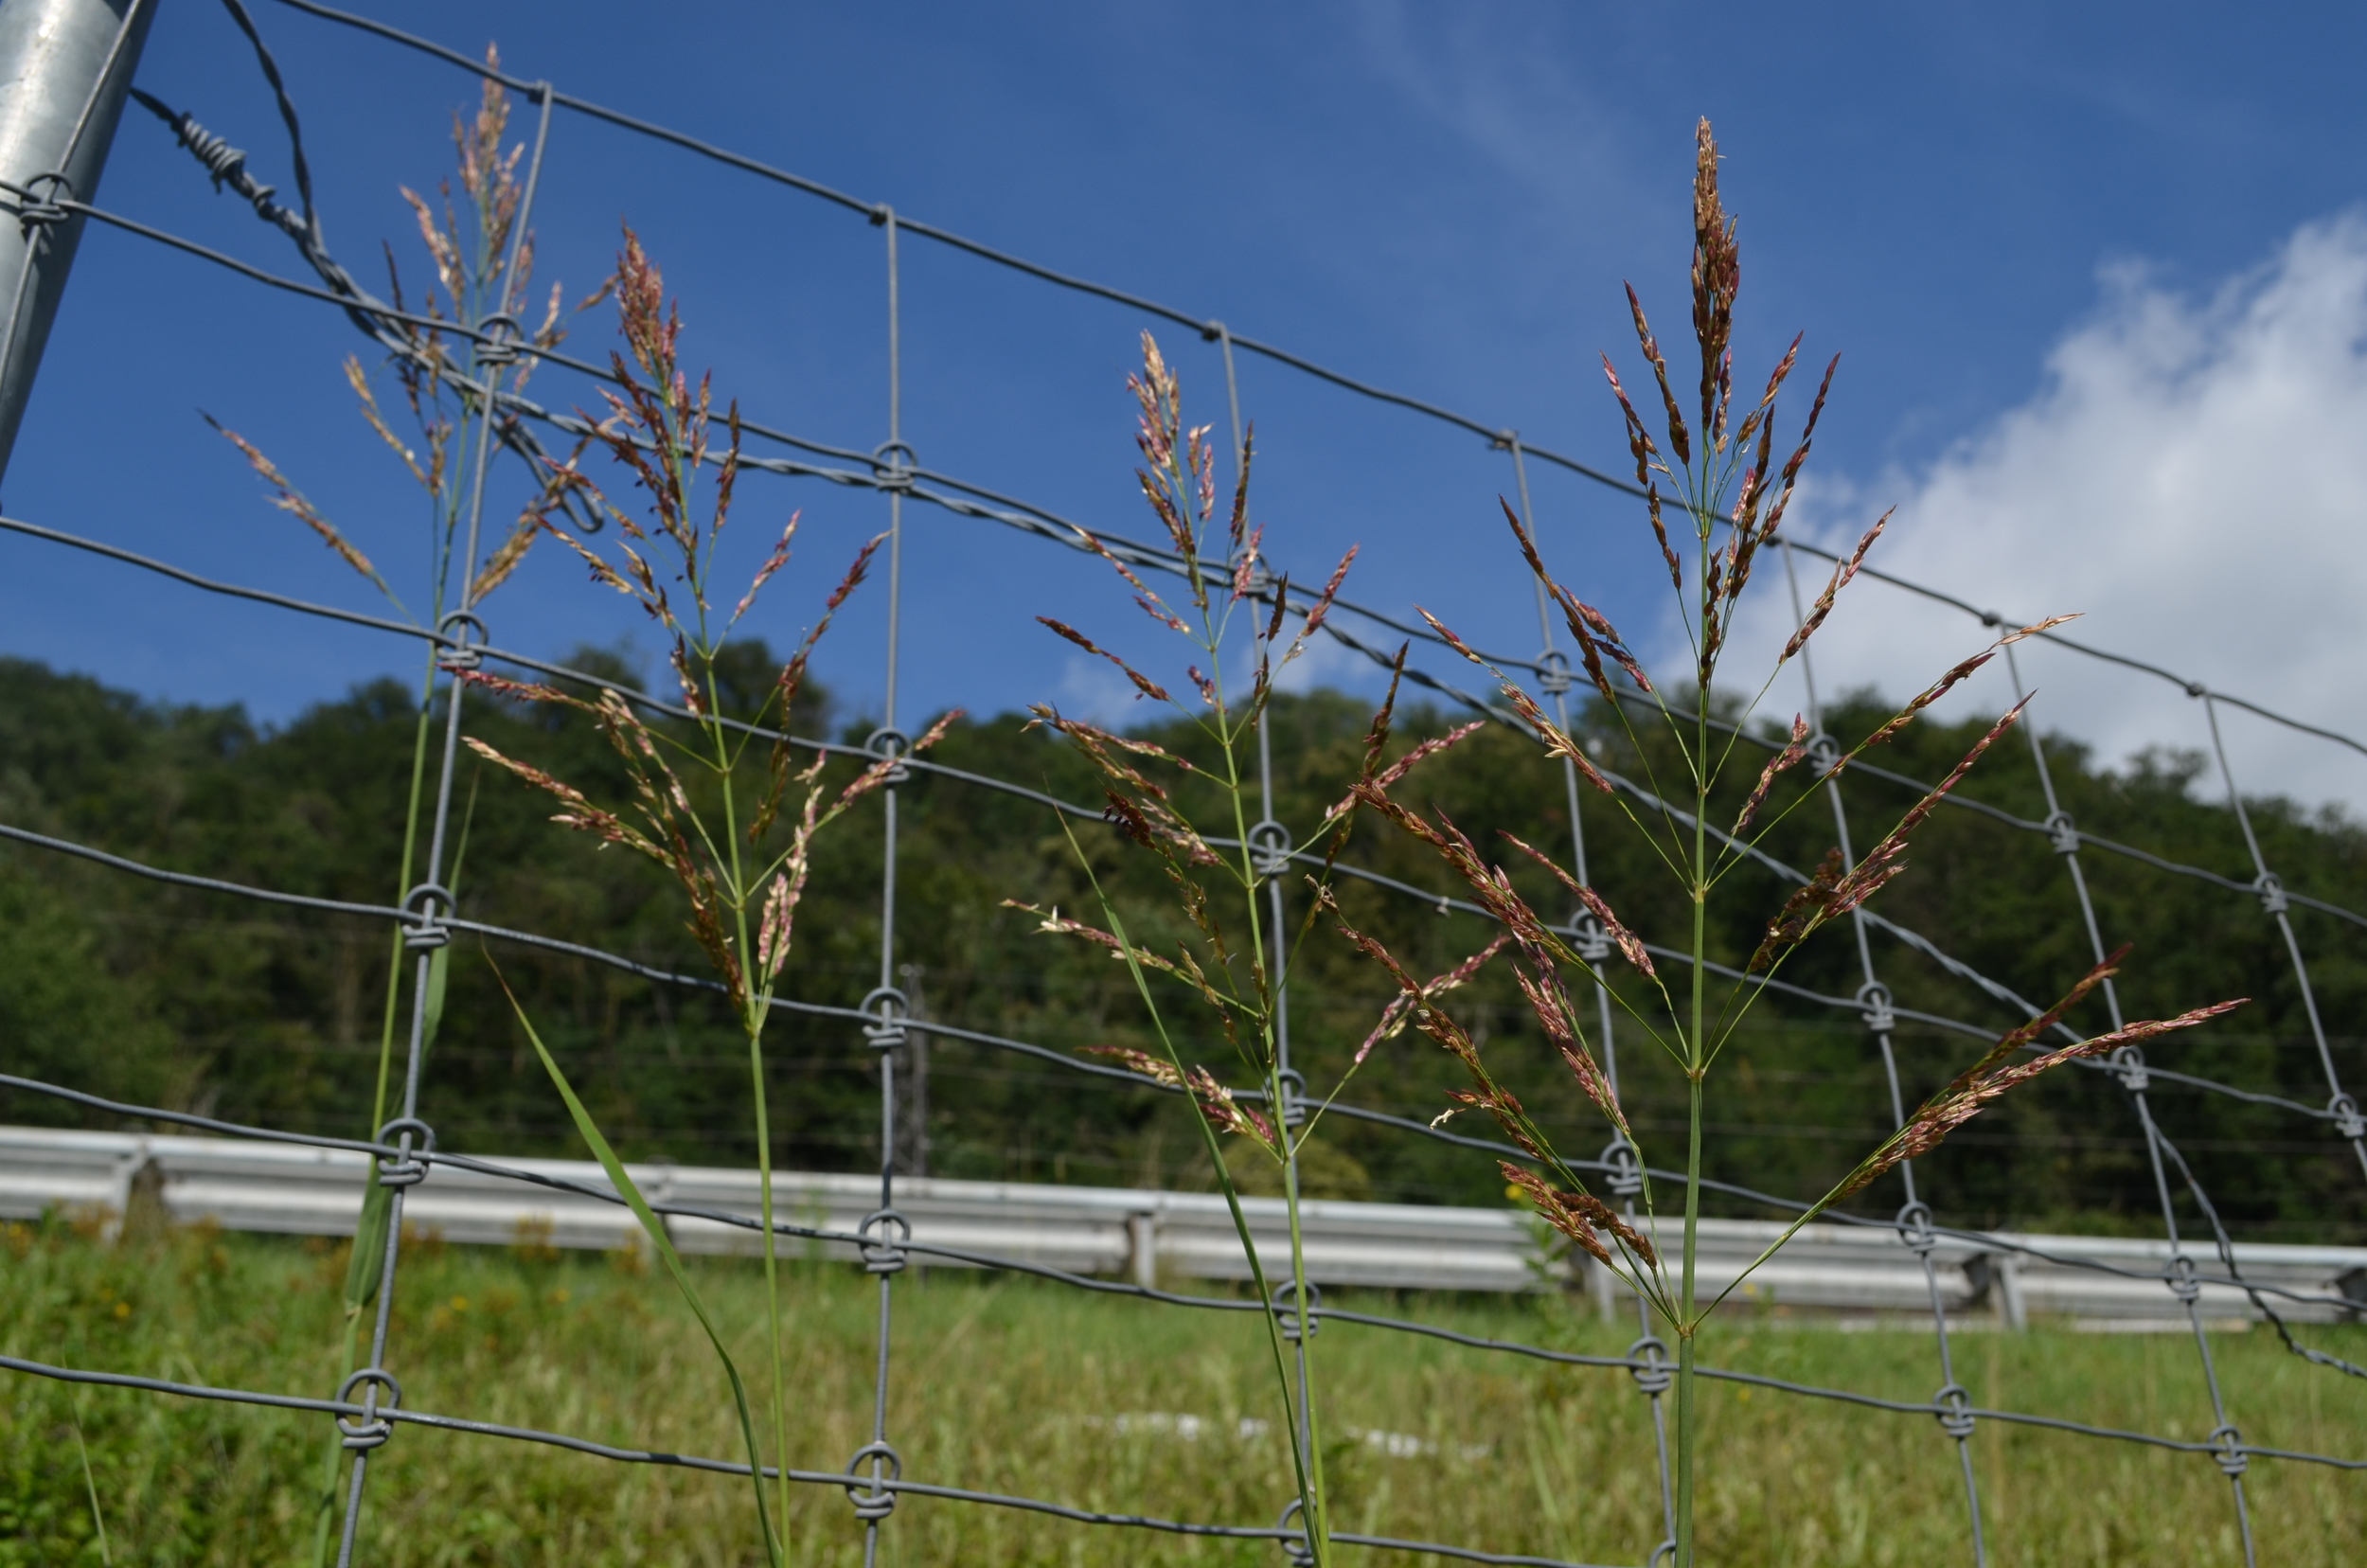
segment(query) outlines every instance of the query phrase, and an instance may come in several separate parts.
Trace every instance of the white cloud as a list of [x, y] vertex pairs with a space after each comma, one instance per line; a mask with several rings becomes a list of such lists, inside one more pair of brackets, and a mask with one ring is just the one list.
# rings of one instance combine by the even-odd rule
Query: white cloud
[[[2107, 270], [2101, 309], [2059, 342], [2033, 398], [1920, 472], [1824, 492], [1821, 542], [1839, 544], [1862, 526], [1859, 503], [1900, 503], [1877, 564], [2014, 617], [2083, 612], [2067, 633], [2341, 733], [2367, 736], [2367, 228], [2355, 215], [2301, 227], [2269, 262], [2199, 298], [2166, 290], [2136, 266]], [[2050, 648], [2023, 646], [2022, 675], [2040, 691], [2032, 712], [2043, 725], [2086, 738], [2112, 761], [2155, 745], [2198, 750], [2209, 743], [2201, 706], [2166, 683]], [[1972, 619], [1878, 582], [1860, 579], [1813, 648], [1825, 690], [1870, 684], [1901, 698], [1986, 639]], [[2246, 792], [2367, 806], [2367, 757], [2221, 707], [2235, 775]], [[1730, 670], [1770, 656], [1791, 623], [1778, 571], [1769, 573]], [[1954, 714], [1998, 710], [2008, 702], [2002, 660], [1949, 702]], [[1792, 707], [1796, 682], [1770, 700]]]

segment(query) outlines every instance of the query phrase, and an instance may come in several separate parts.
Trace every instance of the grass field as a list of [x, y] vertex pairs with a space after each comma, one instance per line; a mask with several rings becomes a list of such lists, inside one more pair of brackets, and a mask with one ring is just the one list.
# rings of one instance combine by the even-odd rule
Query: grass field
[[[1271, 1523], [1286, 1499], [1251, 1319], [1094, 1297], [1026, 1280], [940, 1273], [899, 1282], [891, 1428], [910, 1478], [1199, 1521]], [[1624, 1371], [1562, 1367], [1336, 1324], [1320, 1336], [1342, 1528], [1611, 1563], [1641, 1563], [1661, 1532], [1646, 1406]], [[617, 1259], [428, 1243], [407, 1255], [389, 1359], [410, 1406], [677, 1452], [733, 1456], [738, 1443], [721, 1376], [668, 1283]], [[0, 1371], [0, 1564], [99, 1563], [93, 1488], [116, 1564], [289, 1564], [303, 1559], [328, 1419], [101, 1389]], [[57, 1224], [0, 1228], [0, 1348], [43, 1362], [318, 1396], [331, 1387], [344, 1246], [171, 1230], [107, 1245]], [[364, 1560], [377, 1564], [744, 1564], [757, 1560], [746, 1482], [409, 1428], [377, 1453], [363, 1528]], [[1705, 1443], [1704, 1560], [1722, 1565], [1968, 1562], [1954, 1449], [1931, 1419], [1711, 1385]], [[2228, 1486], [2211, 1459], [1984, 1423], [1974, 1441], [1995, 1564], [2239, 1563]], [[1980, 1402], [2197, 1439], [2213, 1424], [2191, 1338], [2044, 1331], [1961, 1336], [1958, 1375]], [[888, 1564], [1280, 1563], [1272, 1544], [1193, 1541], [908, 1498], [884, 1530]], [[876, 1292], [851, 1269], [800, 1264], [792, 1296], [792, 1455], [802, 1469], [837, 1469], [869, 1436]], [[2367, 1385], [2286, 1354], [2267, 1330], [2213, 1336], [2234, 1417], [2251, 1442], [2367, 1455]], [[1706, 1362], [1898, 1398], [1926, 1399], [1938, 1381], [1928, 1332], [1852, 1332], [1735, 1318], [1707, 1345]], [[2262, 1460], [2248, 1474], [2260, 1562], [2296, 1568], [2356, 1562], [2367, 1535], [2367, 1474]], [[1629, 1337], [1560, 1302], [1416, 1299], [1355, 1303], [1531, 1343], [1618, 1352]], [[792, 1521], [794, 1561], [860, 1563], [862, 1534], [841, 1491], [808, 1488]], [[760, 1363], [758, 1276], [754, 1266], [715, 1261], [700, 1273], [748, 1368]], [[2367, 1361], [2367, 1328], [2311, 1330], [2337, 1354]]]

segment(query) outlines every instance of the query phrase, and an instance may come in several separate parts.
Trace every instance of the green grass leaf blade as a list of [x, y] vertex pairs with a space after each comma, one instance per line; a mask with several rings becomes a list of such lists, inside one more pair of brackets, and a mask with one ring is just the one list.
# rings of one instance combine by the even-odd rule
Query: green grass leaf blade
[[693, 1284], [660, 1218], [650, 1206], [506, 983], [501, 980], [516, 1016], [564, 1102], [575, 1124], [614, 1188], [631, 1208], [721, 1361], [729, 1381], [751, 1465], [751, 1479], [769, 1561], [778, 1568], [782, 1559], [765, 1499], [763, 1467], [744, 1381], [701, 1295]]

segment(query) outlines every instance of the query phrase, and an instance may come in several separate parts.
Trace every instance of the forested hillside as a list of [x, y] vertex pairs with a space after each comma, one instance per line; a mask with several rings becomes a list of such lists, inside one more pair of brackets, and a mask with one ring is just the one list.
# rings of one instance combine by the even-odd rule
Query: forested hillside
[[[390, 937], [383, 926], [166, 886], [35, 848], [0, 846], [0, 1069], [126, 1099], [322, 1132], [365, 1133], [386, 999]], [[167, 707], [22, 660], [0, 665], [0, 821], [180, 870], [352, 901], [393, 903], [418, 691], [389, 678], [272, 728], [231, 709]], [[448, 1149], [581, 1153], [491, 974], [497, 960], [628, 1155], [712, 1164], [751, 1158], [744, 1042], [708, 996], [519, 945], [458, 951], [449, 1010], [421, 1101]], [[1074, 1052], [1089, 1044], [1149, 1045], [1123, 970], [1036, 930], [1005, 898], [1080, 909], [1091, 898], [1054, 814], [1040, 803], [920, 773], [902, 791], [901, 959], [923, 1016]], [[2132, 1017], [2242, 995], [2259, 999], [2222, 1025], [2155, 1043], [2155, 1063], [2323, 1106], [2323, 1077], [2277, 932], [2253, 898], [2094, 852], [2085, 857], [2107, 941], [2137, 944], [2120, 986]], [[936, 1041], [927, 1060], [927, 1167], [933, 1174], [1119, 1185], [1204, 1185], [1211, 1176], [1178, 1104], [992, 1047]], [[2106, 1074], [2061, 1071], [1977, 1121], [1917, 1168], [1943, 1219], [1982, 1223], [2158, 1225], [2151, 1176], [2129, 1107]], [[457, 888], [462, 913], [696, 974], [704, 968], [660, 871], [549, 825], [545, 799], [469, 757], [455, 795], [467, 823]], [[1820, 1186], [1888, 1130], [1876, 1044], [1856, 1013], [1771, 999], [1737, 1041], [1714, 1117], [1711, 1174], [1780, 1193]], [[2064, 868], [2043, 836], [1944, 808], [1875, 907], [2028, 998], [2053, 1000], [2090, 962]], [[2323, 1122], [2157, 1079], [2155, 1109], [2231, 1220], [2251, 1235], [2367, 1235], [2367, 1186]], [[2166, 857], [2248, 877], [2238, 827], [2175, 756], [2108, 773], [2066, 740], [2048, 741], [2058, 790], [2081, 827]], [[877, 1161], [876, 1065], [855, 1026], [791, 1018], [774, 1034], [775, 1159], [793, 1167], [852, 1169]], [[880, 836], [874, 801], [824, 840], [786, 993], [851, 1006], [876, 983]], [[1484, 844], [1504, 827], [1556, 853], [1569, 845], [1562, 778], [1526, 739], [1491, 727], [1414, 775], [1402, 792], [1442, 807]], [[1332, 1119], [1309, 1172], [1317, 1193], [1478, 1204], [1502, 1201], [1491, 1161], [1415, 1134]], [[1321, 691], [1280, 701], [1273, 717], [1280, 820], [1311, 825], [1352, 777], [1370, 714], [1361, 702]], [[1389, 999], [1384, 977], [1320, 925], [1293, 982], [1293, 1047], [1326, 1083]], [[1504, 973], [1487, 973], [1454, 1004], [1506, 1076], [1550, 1122], [1594, 1128]], [[2295, 891], [2367, 907], [2367, 839], [2356, 826], [2264, 800], [2253, 815], [2268, 858]], [[1088, 769], [1059, 743], [1009, 714], [958, 723], [933, 759], [1080, 801], [1097, 799]], [[2303, 908], [2293, 914], [2345, 1081], [2366, 1086], [2367, 931]], [[607, 743], [577, 716], [471, 702], [467, 730], [613, 800], [625, 787]], [[1594, 882], [1646, 938], [1675, 937], [1684, 918], [1616, 806], [1590, 792], [1584, 805]], [[1354, 882], [1341, 892], [1350, 916], [1434, 973], [1486, 941], [1478, 918]], [[1346, 1091], [1350, 1101], [1428, 1120], [1461, 1070], [1412, 1031], [1384, 1043]], [[2003, 1027], [2018, 1021], [1998, 1004], [1879, 935], [1874, 956], [1901, 1006]], [[1646, 1156], [1668, 1164], [1683, 1119], [1677, 1078], [1645, 1042], [1622, 1036], [1617, 1065]], [[1177, 918], [1143, 862], [1090, 823], [1081, 841], [1153, 935]], [[1343, 858], [1440, 894], [1450, 887], [1431, 853], [1368, 818]], [[1963, 792], [2029, 819], [2046, 815], [2026, 746], [1997, 746]], [[1966, 1065], [1979, 1042], [1911, 1022], [1897, 1035], [1912, 1098]], [[1859, 955], [1845, 923], [1814, 938], [1785, 977], [1834, 996], [1857, 991]], [[1935, 780], [1980, 731], [1918, 724], [1881, 749], [1884, 767]], [[1860, 848], [1913, 799], [1904, 788], [1852, 775], [1849, 802]], [[1830, 812], [1811, 802], [1770, 846], [1806, 867], [1832, 843]], [[1741, 962], [1786, 888], [1754, 869], [1758, 914], [1716, 934], [1720, 956]], [[0, 1119], [48, 1124], [84, 1119], [71, 1106], [21, 1092], [0, 1096]], [[1643, 761], [1597, 711], [1586, 723], [1607, 762]], [[1401, 711], [1397, 746], [1443, 730], [1453, 715]], [[1861, 702], [1830, 715], [1836, 734], [1860, 735], [1882, 716]], [[1569, 913], [1542, 873], [1513, 873], [1541, 909]], [[583, 651], [575, 662], [616, 680], [638, 678], [614, 655]], [[735, 650], [754, 691], [770, 660], [751, 644]], [[1895, 1206], [1895, 1179], [1859, 1201], [1871, 1213]], [[1199, 1054], [1223, 1075], [1226, 1046], [1202, 1039]], [[805, 734], [835, 722], [819, 704], [800, 717]]]

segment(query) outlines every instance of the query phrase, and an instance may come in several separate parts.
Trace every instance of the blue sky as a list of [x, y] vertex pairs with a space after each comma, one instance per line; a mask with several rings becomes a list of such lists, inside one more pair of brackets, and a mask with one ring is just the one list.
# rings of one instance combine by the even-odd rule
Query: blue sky
[[[1895, 566], [2012, 611], [2088, 610], [2088, 633], [2341, 728], [2367, 727], [2345, 681], [2359, 569], [2341, 559], [2367, 509], [2353, 415], [2367, 417], [2367, 239], [2354, 223], [2367, 138], [2351, 75], [2367, 24], [2354, 9], [1999, 5], [1631, 8], [1576, 5], [536, 6], [480, 2], [367, 9], [457, 49], [499, 42], [507, 66], [1058, 267], [1135, 291], [1614, 470], [1626, 456], [1595, 354], [1636, 364], [1618, 286], [1632, 278], [1670, 338], [1682, 335], [1693, 117], [1716, 120], [1745, 251], [1739, 367], [1753, 377], [1797, 330], [1814, 359], [1845, 354], [1800, 526], [1838, 537], [1881, 506], [1902, 504]], [[418, 579], [417, 513], [400, 472], [355, 418], [337, 363], [365, 345], [331, 309], [262, 291], [132, 236], [91, 230], [4, 489], [8, 514], [151, 552], [200, 571], [365, 609], [372, 592], [264, 498], [199, 408], [256, 439], [399, 580]], [[638, 227], [683, 298], [688, 356], [765, 421], [853, 448], [886, 437], [881, 235], [859, 217], [560, 111], [537, 213], [542, 276], [586, 287], [609, 269], [621, 220]], [[1124, 382], [1141, 319], [909, 238], [903, 251], [905, 433], [924, 462], [1104, 526], [1140, 532]], [[1259, 506], [1275, 556], [1304, 576], [1361, 543], [1355, 593], [1397, 611], [1418, 601], [1498, 646], [1532, 646], [1535, 614], [1494, 508], [1511, 471], [1483, 441], [1245, 358], [1241, 390], [1261, 435]], [[275, 720], [415, 658], [385, 639], [254, 613], [25, 541], [0, 541], [0, 645], [169, 699], [240, 702]], [[907, 532], [906, 709], [1122, 704], [1032, 616], [1118, 629], [1134, 614], [1098, 567], [997, 527], [913, 508]], [[373, 283], [381, 240], [424, 272], [399, 185], [425, 188], [450, 168], [449, 118], [475, 91], [460, 71], [279, 6], [255, 1], [301, 111], [330, 244]], [[258, 175], [287, 188], [286, 143], [246, 46], [218, 8], [189, 0], [162, 8], [138, 81], [245, 149]], [[1536, 505], [1557, 564], [1647, 646], [1667, 633], [1649, 538], [1620, 497], [1536, 469]], [[99, 203], [293, 276], [299, 263], [143, 115], [127, 113]], [[757, 619], [783, 642], [885, 503], [812, 481], [750, 480], [745, 543], [801, 506], [810, 543]], [[496, 641], [543, 655], [639, 629], [549, 550], [489, 607]], [[1876, 591], [1829, 674], [1909, 690], [1977, 630]], [[2037, 660], [2063, 694], [2055, 721], [2121, 754], [2152, 738], [2197, 744], [2191, 704]], [[2367, 798], [2367, 767], [2246, 728], [2262, 788]], [[876, 593], [837, 635], [824, 672], [856, 709], [878, 704], [881, 624]], [[1222, 421], [1218, 363], [1188, 332], [1162, 329], [1199, 417]], [[541, 396], [589, 405], [589, 387], [549, 375]], [[574, 343], [605, 353], [605, 316]]]

